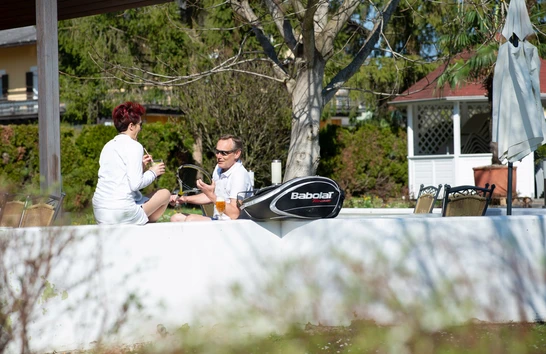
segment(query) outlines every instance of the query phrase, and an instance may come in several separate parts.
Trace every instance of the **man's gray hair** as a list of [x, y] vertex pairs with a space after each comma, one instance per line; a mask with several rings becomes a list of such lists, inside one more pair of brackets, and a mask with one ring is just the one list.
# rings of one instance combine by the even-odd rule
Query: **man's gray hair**
[[243, 149], [243, 144], [241, 138], [240, 138], [237, 136], [228, 134], [220, 137], [219, 140], [227, 140], [231, 139], [233, 142], [234, 148], [233, 146], [234, 151], [241, 150], [242, 153]]

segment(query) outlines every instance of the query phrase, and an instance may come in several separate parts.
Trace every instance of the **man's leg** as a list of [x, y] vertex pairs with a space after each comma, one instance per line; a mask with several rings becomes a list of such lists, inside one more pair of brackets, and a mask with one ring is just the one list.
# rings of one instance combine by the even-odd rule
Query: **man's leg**
[[182, 222], [186, 220], [187, 214], [179, 213], [175, 213], [177, 214], [173, 214], [170, 219], [171, 222]]
[[211, 221], [211, 219], [212, 218], [197, 214], [188, 214], [185, 220], [186, 222], [191, 221]]
[[142, 207], [149, 219], [149, 222], [155, 222], [162, 216], [166, 209], [170, 201], [170, 191], [166, 189], [162, 189], [153, 193], [148, 201], [144, 203]]

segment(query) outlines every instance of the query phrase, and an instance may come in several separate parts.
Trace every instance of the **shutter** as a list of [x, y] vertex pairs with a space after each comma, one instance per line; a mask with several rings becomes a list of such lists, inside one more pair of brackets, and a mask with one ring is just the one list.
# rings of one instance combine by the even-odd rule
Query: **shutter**
[[5, 99], [7, 97], [8, 93], [9, 84], [8, 75], [6, 74], [1, 76], [2, 80], [2, 95]]
[[26, 72], [26, 89], [27, 95], [32, 95], [33, 93], [33, 72]]

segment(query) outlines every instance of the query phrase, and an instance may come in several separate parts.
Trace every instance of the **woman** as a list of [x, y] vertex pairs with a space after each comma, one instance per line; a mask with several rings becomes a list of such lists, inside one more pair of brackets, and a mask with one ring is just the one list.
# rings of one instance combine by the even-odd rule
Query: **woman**
[[144, 148], [136, 139], [142, 127], [142, 118], [146, 109], [138, 103], [127, 102], [116, 107], [113, 111], [112, 116], [114, 124], [119, 134], [104, 146], [100, 155], [97, 187], [92, 200], [95, 218], [98, 224], [137, 224], [141, 225], [158, 220], [164, 212], [170, 200], [170, 192], [166, 189], [159, 190], [147, 197], [142, 196], [139, 190], [151, 184], [156, 178], [165, 172], [165, 163], [153, 164], [145, 171], [147, 165], [151, 164], [152, 156], [148, 154], [144, 155]]

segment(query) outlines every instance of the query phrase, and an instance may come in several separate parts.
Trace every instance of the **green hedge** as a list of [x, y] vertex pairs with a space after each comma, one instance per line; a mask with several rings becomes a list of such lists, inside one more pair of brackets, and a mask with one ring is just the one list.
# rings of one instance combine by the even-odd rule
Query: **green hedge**
[[[114, 137], [118, 133], [113, 126], [89, 125], [79, 129], [67, 126], [61, 126], [61, 165], [62, 189], [66, 194], [64, 209], [68, 211], [76, 211], [85, 209], [91, 205], [91, 200], [97, 181], [98, 164], [100, 153], [105, 143]], [[0, 166], [0, 186], [9, 191], [14, 192], [25, 193], [38, 190], [40, 177], [39, 172], [39, 150], [38, 125], [14, 125], [0, 126], [1, 155]], [[172, 191], [176, 186], [176, 168], [183, 163], [191, 162], [191, 153], [192, 139], [182, 123], [156, 123], [145, 125], [139, 137], [139, 142], [156, 158], [162, 158], [167, 166], [167, 172], [143, 191], [147, 193], [158, 188], [166, 188]]]
[[320, 131], [321, 160], [317, 174], [328, 177], [337, 181], [348, 197], [355, 196], [373, 195], [385, 199], [407, 194], [408, 169], [407, 158], [407, 142], [405, 130], [382, 127], [370, 124], [366, 124], [356, 129], [349, 129], [330, 125]]

